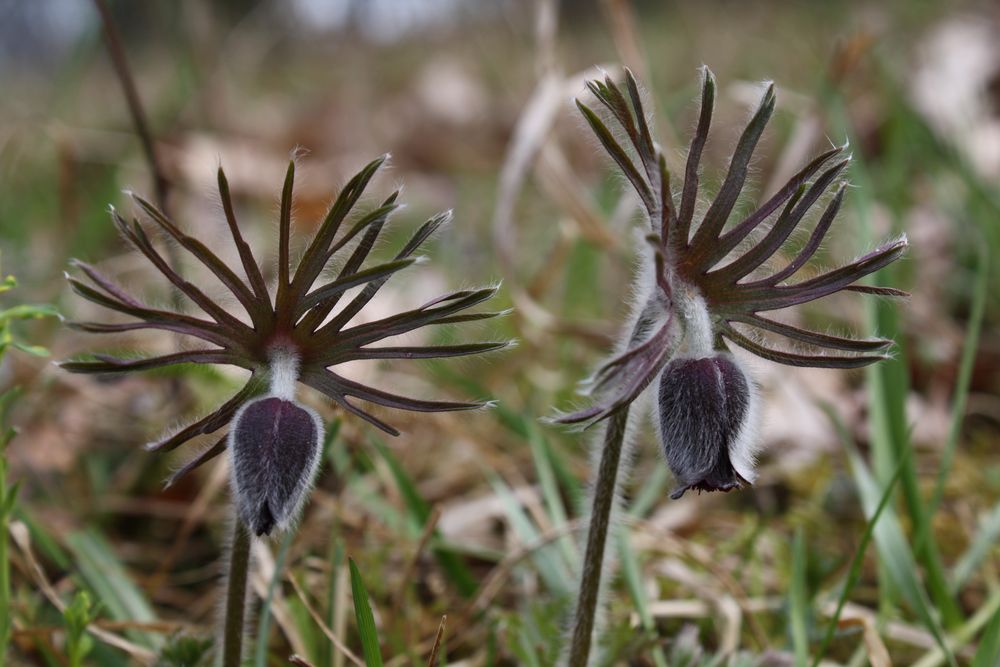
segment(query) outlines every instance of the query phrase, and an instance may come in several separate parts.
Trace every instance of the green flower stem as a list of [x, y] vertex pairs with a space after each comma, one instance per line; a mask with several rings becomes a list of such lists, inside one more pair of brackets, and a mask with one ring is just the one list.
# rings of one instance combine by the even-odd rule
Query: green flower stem
[[615, 500], [621, 458], [629, 411], [627, 407], [610, 417], [604, 439], [604, 444], [598, 469], [589, 528], [568, 661], [569, 667], [587, 667], [594, 630], [596, 610], [600, 599], [602, 571], [612, 510]]
[[225, 613], [223, 643], [223, 667], [240, 667], [244, 630], [244, 622], [251, 541], [249, 531], [237, 517], [234, 521], [234, 533], [230, 556]]

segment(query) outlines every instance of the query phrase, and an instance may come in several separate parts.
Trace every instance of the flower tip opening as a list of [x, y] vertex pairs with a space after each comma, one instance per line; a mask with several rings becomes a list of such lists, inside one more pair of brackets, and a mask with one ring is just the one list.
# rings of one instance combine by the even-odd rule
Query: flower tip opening
[[718, 484], [704, 480], [696, 483], [680, 486], [670, 493], [669, 497], [673, 500], [678, 500], [684, 496], [687, 491], [692, 490], [696, 491], [700, 494], [702, 492], [719, 492], [726, 493], [751, 486], [751, 483], [745, 479], [736, 471], [733, 478]]

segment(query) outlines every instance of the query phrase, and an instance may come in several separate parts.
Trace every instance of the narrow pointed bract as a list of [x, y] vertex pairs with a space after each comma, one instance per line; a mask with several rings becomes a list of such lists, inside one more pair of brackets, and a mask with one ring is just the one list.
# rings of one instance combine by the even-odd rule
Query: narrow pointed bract
[[[349, 380], [330, 369], [343, 362], [367, 359], [423, 359], [473, 355], [505, 348], [508, 342], [418, 346], [376, 345], [379, 341], [433, 325], [467, 322], [495, 317], [502, 312], [465, 312], [494, 296], [496, 288], [456, 291], [428, 302], [425, 306], [360, 324], [350, 324], [387, 281], [420, 261], [415, 252], [452, 217], [450, 211], [433, 217], [420, 227], [390, 262], [365, 264], [398, 205], [398, 190], [369, 212], [355, 216], [357, 205], [388, 156], [381, 156], [364, 167], [341, 191], [296, 265], [292, 262], [291, 233], [295, 164], [291, 161], [283, 184], [279, 209], [277, 279], [273, 303], [256, 256], [239, 229], [227, 179], [221, 167], [217, 178], [225, 219], [240, 259], [236, 270], [141, 196], [130, 195], [147, 222], [128, 220], [112, 208], [112, 219], [124, 239], [144, 256], [166, 280], [201, 311], [191, 315], [148, 307], [87, 263], [73, 262], [83, 279], [67, 276], [72, 289], [83, 298], [133, 319], [123, 323], [75, 322], [69, 326], [91, 333], [117, 333], [146, 329], [164, 330], [197, 338], [209, 347], [141, 359], [124, 359], [102, 355], [62, 363], [64, 369], [79, 373], [120, 373], [188, 363], [227, 364], [251, 370], [251, 378], [243, 389], [210, 414], [147, 446], [153, 451], [170, 451], [197, 437], [218, 432], [235, 420], [227, 437], [221, 438], [169, 478], [169, 484], [229, 448], [233, 450], [235, 483], [241, 517], [258, 535], [289, 524], [311, 480], [310, 460], [317, 455], [323, 427], [313, 412], [293, 400], [296, 381], [321, 391], [343, 409], [394, 435], [400, 431], [370, 413], [369, 404], [419, 412], [478, 409], [486, 403], [434, 401], [404, 397]], [[145, 225], [151, 224], [208, 270], [221, 282], [247, 315], [237, 315], [182, 276], [167, 262]], [[334, 279], [321, 278], [328, 267], [345, 247], [351, 250]], [[346, 304], [339, 303], [352, 288], [359, 290]], [[267, 378], [273, 386], [265, 394]]]

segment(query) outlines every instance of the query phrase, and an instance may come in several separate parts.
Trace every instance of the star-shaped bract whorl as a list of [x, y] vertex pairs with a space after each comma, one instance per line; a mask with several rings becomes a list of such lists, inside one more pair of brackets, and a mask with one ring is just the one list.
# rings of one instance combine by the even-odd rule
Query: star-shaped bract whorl
[[[122, 373], [187, 363], [230, 364], [252, 371], [245, 386], [212, 413], [147, 446], [151, 451], [168, 452], [200, 435], [212, 433], [228, 425], [239, 409], [264, 391], [275, 354], [294, 357], [295, 379], [333, 399], [340, 407], [394, 436], [400, 432], [377, 417], [357, 401], [408, 411], [431, 412], [478, 409], [485, 403], [432, 401], [398, 395], [350, 380], [333, 369], [339, 364], [353, 360], [420, 359], [474, 355], [507, 347], [509, 342], [486, 342], [449, 345], [372, 346], [380, 341], [432, 325], [467, 322], [495, 317], [503, 312], [463, 312], [492, 298], [497, 287], [461, 290], [442, 295], [417, 308], [368, 322], [349, 325], [393, 275], [417, 262], [417, 249], [452, 217], [450, 212], [436, 215], [422, 225], [391, 261], [362, 267], [392, 214], [398, 208], [396, 191], [375, 208], [346, 225], [368, 184], [388, 158], [384, 155], [367, 165], [343, 187], [292, 273], [290, 234], [295, 161], [290, 161], [280, 200], [277, 279], [273, 302], [258, 261], [241, 234], [224, 172], [218, 170], [218, 186], [227, 224], [237, 248], [245, 280], [204, 244], [187, 234], [148, 201], [135, 194], [133, 200], [153, 224], [205, 266], [229, 290], [249, 316], [247, 323], [178, 274], [160, 252], [138, 218], [128, 222], [114, 209], [110, 212], [119, 231], [170, 283], [203, 311], [207, 318], [146, 306], [85, 262], [72, 262], [88, 281], [68, 276], [72, 290], [87, 300], [135, 319], [129, 323], [71, 322], [72, 328], [93, 333], [117, 333], [145, 329], [160, 329], [200, 339], [212, 347], [139, 359], [125, 359], [96, 354], [94, 359], [64, 362], [61, 367], [75, 373]], [[169, 483], [225, 450], [228, 441], [225, 436], [175, 473]], [[320, 278], [341, 252], [347, 255], [334, 279], [322, 283]], [[336, 310], [350, 289], [360, 288], [352, 298]]]
[[[855, 368], [885, 359], [893, 341], [879, 338], [857, 339], [808, 330], [765, 317], [762, 313], [802, 304], [843, 291], [889, 296], [906, 296], [895, 288], [862, 285], [858, 281], [901, 257], [908, 245], [905, 236], [893, 240], [841, 267], [798, 282], [790, 282], [818, 251], [842, 204], [846, 184], [837, 182], [850, 160], [842, 145], [817, 156], [752, 212], [730, 223], [736, 203], [746, 182], [752, 155], [775, 106], [774, 84], [768, 84], [759, 105], [738, 140], [725, 179], [698, 224], [694, 225], [699, 189], [699, 165], [711, 124], [716, 86], [711, 70], [703, 68], [700, 116], [688, 152], [682, 187], [674, 193], [664, 157], [653, 139], [636, 79], [625, 70], [625, 92], [609, 78], [588, 82], [588, 87], [624, 140], [620, 141], [604, 118], [579, 100], [577, 105], [600, 142], [636, 192], [651, 229], [647, 239], [654, 251], [652, 296], [641, 312], [628, 349], [602, 366], [591, 379], [596, 401], [590, 408], [555, 419], [562, 423], [595, 423], [634, 401], [659, 375], [683, 338], [678, 316], [685, 299], [693, 295], [704, 302], [698, 308], [707, 311], [711, 336], [728, 340], [765, 359], [789, 365], [834, 368]], [[756, 276], [776, 256], [807, 215], [836, 183], [836, 190], [816, 222], [806, 243], [784, 267]], [[764, 341], [763, 332], [789, 339], [798, 349], [777, 348]], [[723, 264], [723, 260], [746, 243], [738, 256]], [[751, 327], [746, 333], [733, 325]], [[750, 238], [762, 228], [767, 232]]]

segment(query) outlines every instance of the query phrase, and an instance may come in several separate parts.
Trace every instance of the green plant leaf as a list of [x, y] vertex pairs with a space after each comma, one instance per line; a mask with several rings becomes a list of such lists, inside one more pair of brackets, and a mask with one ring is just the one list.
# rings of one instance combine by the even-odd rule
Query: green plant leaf
[[[642, 581], [639, 563], [628, 536], [627, 530], [620, 530], [617, 535], [617, 543], [623, 579], [631, 597], [641, 624], [646, 632], [655, 637], [656, 629], [655, 622], [649, 611], [645, 592]], [[651, 653], [654, 664], [658, 667], [667, 667], [667, 660], [662, 648], [658, 645], [653, 647]]]
[[365, 661], [368, 667], [379, 667], [383, 664], [376, 627], [366, 588], [362, 577], [353, 559], [349, 559], [349, 565], [352, 591], [355, 613]]
[[[66, 538], [66, 543], [76, 557], [75, 566], [113, 620], [140, 623], [153, 623], [158, 619], [149, 601], [133, 580], [107, 541], [94, 530], [71, 532]], [[146, 646], [158, 648], [164, 639], [158, 634], [149, 632], [127, 631], [128, 637]]]
[[807, 563], [806, 544], [803, 531], [800, 527], [795, 534], [792, 551], [792, 573], [789, 592], [789, 605], [790, 627], [796, 667], [806, 667], [808, 663], [808, 618], [809, 610], [808, 606], [809, 598], [807, 580]]
[[[864, 556], [873, 535], [875, 527], [893, 495], [893, 491], [902, 472], [904, 460], [899, 463], [895, 472], [886, 486], [877, 506], [869, 519], [853, 558], [834, 613], [830, 619], [820, 647], [815, 656], [812, 667], [818, 667], [837, 629], [842, 611], [850, 595], [861, 576]], [[849, 447], [849, 436], [843, 424], [832, 410], [824, 406], [845, 445]]]
[[977, 568], [989, 555], [1000, 539], [1000, 503], [997, 503], [981, 523], [972, 542], [953, 567], [950, 578], [951, 589], [956, 592], [960, 589]]
[[49, 356], [49, 352], [45, 347], [23, 343], [15, 340], [12, 344], [15, 348], [33, 356], [41, 357], [45, 357]]
[[[393, 454], [380, 440], [372, 438], [374, 445], [388, 465], [409, 512], [412, 521], [419, 531], [431, 518], [432, 508], [420, 494], [414, 482]], [[459, 556], [453, 550], [435, 543], [432, 547], [432, 552], [449, 579], [463, 597], [469, 598], [474, 594], [478, 586], [474, 577]], [[440, 531], [434, 530], [434, 538], [440, 538]]]
[[[495, 474], [488, 474], [490, 483], [500, 500], [511, 527], [523, 544], [528, 545], [539, 544], [542, 540], [541, 534], [524, 510], [521, 502], [507, 483]], [[559, 555], [558, 545], [548, 544], [532, 551], [532, 560], [547, 587], [559, 596], [569, 596], [574, 589], [575, 583], [564, 561]]]
[[972, 662], [971, 667], [994, 667], [1000, 663], [1000, 607], [994, 613], [988, 625], [984, 631], [979, 645]]
[[[941, 504], [945, 484], [950, 473], [963, 422], [976, 354], [979, 347], [979, 337], [982, 326], [989, 283], [990, 260], [986, 246], [981, 246], [976, 267], [976, 279], [973, 292], [971, 312], [969, 318], [955, 386], [950, 428], [941, 460], [933, 494], [928, 504], [928, 514], [933, 515]], [[930, 537], [925, 531], [918, 536], [918, 545]]]
[[[537, 474], [546, 508], [554, 530], [564, 530], [568, 523], [568, 516], [560, 494], [556, 476], [551, 459], [551, 449], [538, 429], [532, 425], [530, 429], [529, 441]], [[572, 570], [577, 568], [579, 560], [579, 555], [572, 535], [567, 533], [561, 536], [558, 541], [567, 564]]]
[[[885, 571], [916, 613], [926, 628], [930, 631], [939, 647], [943, 651], [952, 667], [957, 667], [954, 655], [945, 644], [941, 628], [919, 576], [917, 563], [903, 532], [897, 516], [891, 509], [884, 512], [875, 525], [874, 537], [881, 558], [886, 565]], [[869, 517], [874, 517], [884, 490], [875, 479], [852, 443], [846, 442], [847, 455], [865, 514]], [[901, 463], [905, 470], [907, 463], [905, 459]]]
[[268, 585], [267, 593], [261, 604], [259, 613], [254, 660], [255, 667], [267, 667], [268, 647], [270, 634], [271, 610], [275, 592], [284, 574], [284, 562], [293, 537], [296, 532], [287, 530], [283, 536], [275, 562], [273, 575]]
[[20, 304], [5, 310], [0, 310], [0, 324], [13, 320], [38, 319], [49, 317], [61, 317], [58, 311], [53, 305], [43, 304]]

